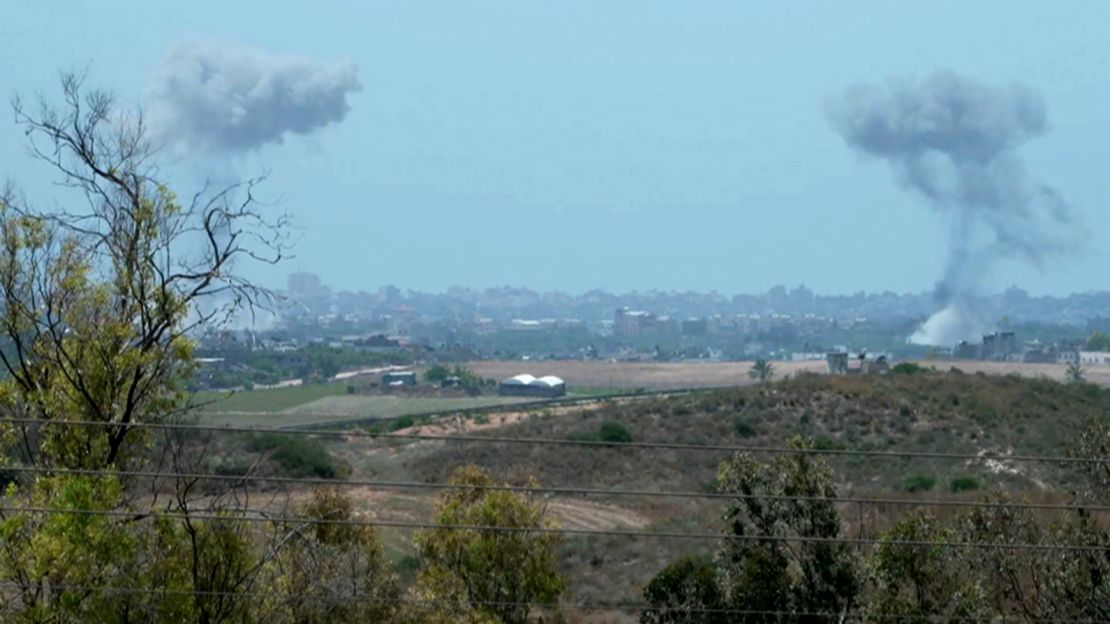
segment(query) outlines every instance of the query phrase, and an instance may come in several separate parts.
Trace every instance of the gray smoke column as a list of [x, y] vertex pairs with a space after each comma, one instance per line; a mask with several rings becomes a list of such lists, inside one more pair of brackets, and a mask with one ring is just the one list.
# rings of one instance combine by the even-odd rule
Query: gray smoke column
[[175, 45], [166, 55], [149, 88], [150, 117], [156, 133], [167, 144], [179, 151], [203, 150], [230, 157], [272, 143], [280, 143], [287, 134], [309, 134], [329, 124], [341, 122], [349, 111], [348, 96], [360, 89], [355, 66], [350, 63], [322, 63], [296, 56], [282, 55], [221, 41], [193, 40]]
[[860, 85], [829, 102], [827, 112], [832, 124], [852, 149], [888, 161], [899, 184], [925, 197], [934, 208], [949, 217], [949, 254], [935, 294], [940, 309], [909, 339], [914, 343], [950, 346], [960, 340], [973, 339], [986, 328], [973, 309], [972, 299], [983, 290], [985, 280], [998, 258], [1014, 258], [1039, 268], [1054, 256], [1071, 251], [1081, 241], [1080, 228], [1071, 208], [1053, 187], [1031, 182], [1015, 150], [1027, 141], [1048, 131], [1044, 102], [1037, 92], [1023, 86], [992, 87], [949, 72], [938, 72], [924, 79], [890, 81], [884, 85]]

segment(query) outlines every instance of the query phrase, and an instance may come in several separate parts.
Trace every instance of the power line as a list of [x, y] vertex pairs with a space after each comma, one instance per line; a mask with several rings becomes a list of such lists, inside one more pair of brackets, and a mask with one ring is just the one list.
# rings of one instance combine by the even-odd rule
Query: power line
[[977, 461], [1039, 462], [1069, 464], [1105, 464], [1107, 459], [1063, 456], [1013, 455], [984, 452], [977, 454], [921, 451], [890, 451], [850, 449], [799, 448], [787, 446], [766, 447], [739, 445], [725, 445], [655, 442], [615, 442], [579, 439], [554, 439], [530, 437], [490, 436], [464, 436], [441, 434], [427, 434], [298, 428], [284, 428], [139, 422], [126, 423], [80, 420], [48, 420], [9, 417], [0, 418], [0, 422], [18, 424], [82, 426], [123, 429], [127, 428], [191, 432], [303, 435], [334, 437], [358, 437], [362, 438], [435, 441], [469, 443], [495, 443], [537, 445], [667, 450], [710, 451], [717, 452], [788, 455], [817, 455], [905, 459], [914, 458]]
[[[1110, 505], [977, 501], [840, 496], [818, 496], [728, 493], [672, 490], [616, 490], [600, 488], [572, 487], [520, 486], [504, 484], [491, 484], [478, 487], [485, 490], [560, 495], [608, 496], [648, 498], [691, 498], [715, 500], [768, 500], [902, 506], [977, 508], [1110, 512]], [[380, 488], [384, 489], [447, 490], [476, 489], [473, 485], [403, 481], [386, 481], [376, 480], [240, 475], [224, 475], [208, 473], [141, 471], [115, 471], [109, 470], [10, 466], [0, 468], [0, 472], [97, 476], [114, 476], [123, 478], [178, 479], [201, 480], [241, 484], [256, 483]]]
[[[271, 598], [280, 597], [294, 600], [395, 605], [433, 606], [440, 604], [455, 606], [459, 602], [447, 599], [437, 600], [433, 598], [387, 598], [367, 596], [365, 601], [355, 594], [332, 595], [320, 593], [277, 593], [271, 592], [182, 589], [151, 587], [98, 586], [79, 584], [50, 584], [49, 590], [143, 595], [188, 596], [222, 598]], [[566, 610], [603, 612], [610, 611], [666, 612], [731, 615], [813, 617], [835, 618], [838, 622], [846, 619], [863, 617], [868, 614], [857, 612], [769, 610], [652, 605], [641, 603], [548, 603], [528, 601], [499, 601], [463, 600], [472, 607], [547, 608]], [[1007, 616], [991, 617], [943, 616], [944, 621], [963, 622], [1030, 622], [1040, 624], [1110, 624], [1108, 620], [1041, 618]], [[883, 614], [882, 620], [917, 621], [935, 621], [939, 616], [923, 614]], [[0, 585], [21, 589], [25, 586], [14, 581], [0, 581]]]
[[639, 531], [616, 529], [584, 529], [549, 526], [533, 527], [514, 527], [389, 520], [339, 519], [261, 515], [241, 515], [213, 510], [201, 512], [163, 512], [155, 511], [141, 512], [116, 509], [109, 510], [39, 507], [6, 507], [0, 507], [0, 512], [59, 514], [90, 516], [125, 517], [133, 520], [145, 518], [188, 519], [239, 522], [283, 523], [287, 524], [361, 526], [426, 530], [474, 531], [497, 533], [526, 533], [643, 538], [738, 541], [751, 542], [790, 542], [824, 544], [887, 545], [913, 547], [936, 547], [1015, 550], [1099, 552], [1110, 552], [1110, 545], [1042, 544], [1022, 543], [958, 542], [919, 540], [893, 540], [877, 538], [762, 535], [742, 535], [702, 532]]

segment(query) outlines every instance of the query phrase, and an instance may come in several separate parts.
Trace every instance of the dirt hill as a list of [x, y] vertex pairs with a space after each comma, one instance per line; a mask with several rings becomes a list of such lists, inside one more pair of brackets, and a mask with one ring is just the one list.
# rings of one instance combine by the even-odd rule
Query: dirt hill
[[[1051, 380], [950, 371], [868, 377], [805, 375], [762, 386], [699, 392], [671, 398], [614, 402], [590, 409], [541, 410], [497, 428], [473, 433], [544, 438], [598, 438], [603, 423], [618, 423], [634, 440], [699, 444], [781, 446], [798, 434], [828, 448], [1007, 454], [1065, 455], [1085, 421], [1110, 415], [1110, 391], [1091, 385], [1067, 385]], [[728, 452], [507, 444], [422, 443], [398, 450], [396, 457], [406, 475], [441, 483], [457, 465], [479, 464], [503, 480], [522, 484], [532, 475], [544, 486], [637, 490], [713, 491], [716, 469]], [[973, 460], [837, 457], [827, 459], [839, 477], [839, 495], [884, 496], [918, 500], [942, 517], [952, 509], [928, 504], [936, 499], [981, 499], [991, 490], [1004, 489], [1018, 497], [1041, 502], [1063, 502], [1077, 476], [1060, 464], [1026, 463], [996, 459]], [[679, 556], [711, 551], [713, 542], [583, 537], [568, 539], [563, 564], [573, 581], [573, 595], [582, 600], [634, 599], [654, 573]], [[552, 498], [552, 511], [569, 524], [606, 523], [609, 515], [625, 515], [649, 530], [719, 531], [724, 505], [723, 500], [595, 495]], [[903, 505], [841, 505], [846, 534], [877, 535], [908, 509]], [[586, 520], [560, 512], [560, 505], [572, 505]]]
[[[1048, 380], [953, 371], [869, 377], [806, 375], [767, 385], [696, 393], [674, 398], [614, 404], [600, 408], [546, 416], [543, 412], [498, 431], [506, 435], [570, 438], [595, 435], [603, 422], [620, 423], [636, 441], [779, 446], [798, 434], [829, 448], [954, 452], [965, 453], [1062, 455], [1085, 420], [1110, 413], [1110, 392], [1091, 385], [1067, 385]], [[709, 487], [724, 452], [508, 445], [491, 443], [446, 446], [409, 461], [414, 472], [430, 480], [442, 480], [459, 463], [473, 462], [515, 482], [533, 475], [545, 484], [656, 489], [693, 489]], [[957, 478], [975, 478], [978, 487], [1049, 490], [1066, 485], [1068, 474], [1061, 466], [993, 460], [964, 462], [893, 458], [835, 458], [830, 459], [848, 489], [897, 490], [916, 477], [934, 480], [939, 489]]]

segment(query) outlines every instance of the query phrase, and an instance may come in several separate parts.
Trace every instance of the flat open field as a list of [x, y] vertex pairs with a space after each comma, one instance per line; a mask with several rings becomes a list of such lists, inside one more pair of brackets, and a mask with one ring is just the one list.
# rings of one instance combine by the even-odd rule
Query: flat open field
[[[571, 392], [577, 387], [632, 388], [656, 389], [742, 385], [752, 383], [747, 374], [753, 363], [747, 362], [668, 363], [640, 363], [592, 361], [476, 361], [466, 365], [481, 376], [499, 380], [521, 373], [537, 375], [557, 375], [566, 381]], [[946, 371], [953, 366], [969, 373], [981, 371], [993, 375], [1017, 374], [1029, 377], [1046, 377], [1057, 380], [1064, 380], [1065, 365], [998, 362], [929, 360], [918, 364]], [[819, 373], [828, 372], [824, 361], [796, 362], [777, 362], [773, 362], [776, 378], [804, 371]], [[1086, 380], [1104, 386], [1110, 386], [1110, 366], [1085, 368]]]
[[209, 391], [197, 393], [193, 401], [200, 406], [200, 410], [207, 413], [218, 412], [277, 412], [295, 407], [321, 398], [346, 394], [346, 384], [314, 384], [234, 392], [222, 391]]
[[[228, 393], [201, 393], [195, 400], [205, 403], [199, 411], [201, 422], [219, 424], [281, 426], [307, 424], [346, 419], [389, 418], [435, 412], [518, 403], [523, 399], [492, 396], [445, 398], [380, 395], [346, 395], [346, 384], [332, 383]], [[641, 388], [654, 389], [736, 386], [753, 383], [747, 374], [752, 362], [674, 363], [620, 363], [597, 361], [478, 361], [467, 365], [479, 375], [499, 380], [525, 372], [537, 375], [554, 374], [566, 380], [572, 395], [579, 394], [585, 389], [600, 389], [604, 393]], [[968, 373], [981, 372], [992, 375], [1014, 374], [1063, 380], [1066, 372], [1064, 365], [967, 361], [930, 360], [919, 363], [943, 371], [955, 367]], [[774, 362], [776, 379], [802, 372], [825, 373], [825, 362]], [[1085, 368], [1087, 381], [1110, 387], [1110, 366]]]
[[[640, 388], [657, 389], [745, 385], [752, 382], [747, 375], [752, 362], [666, 363], [641, 363], [593, 361], [477, 361], [466, 364], [470, 369], [481, 376], [498, 380], [522, 373], [559, 376], [567, 382], [569, 391], [583, 387], [622, 388], [627, 389]], [[825, 372], [827, 368], [825, 362], [774, 362], [776, 378], [801, 371]]]
[[[1057, 364], [1017, 363], [958, 360], [930, 360], [918, 362], [922, 365], [934, 367], [938, 370], [947, 372], [952, 366], [966, 372], [981, 372], [992, 375], [1018, 374], [1027, 377], [1044, 377], [1060, 381], [1065, 380], [1065, 365]], [[1110, 366], [1091, 366], [1083, 368], [1085, 379], [1089, 382], [1110, 388]]]
[[[322, 422], [374, 418], [391, 418], [435, 412], [467, 409], [526, 402], [525, 398], [490, 396], [445, 398], [411, 397], [380, 395], [346, 395], [344, 386], [332, 383], [344, 394], [329, 394], [319, 390], [297, 394], [285, 391], [292, 389], [258, 390], [234, 396], [226, 402], [232, 407], [225, 408], [220, 404], [212, 404], [198, 414], [200, 422], [208, 424], [222, 424], [242, 426], [272, 426], [309, 425]], [[268, 401], [251, 395], [265, 395], [277, 392], [284, 393]], [[233, 402], [241, 397], [251, 399]]]

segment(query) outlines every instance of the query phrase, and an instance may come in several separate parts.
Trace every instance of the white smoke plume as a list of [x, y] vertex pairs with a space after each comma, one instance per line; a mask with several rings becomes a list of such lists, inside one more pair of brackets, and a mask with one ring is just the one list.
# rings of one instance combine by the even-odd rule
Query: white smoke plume
[[273, 54], [262, 50], [221, 41], [190, 40], [170, 48], [149, 88], [150, 116], [153, 128], [162, 141], [181, 154], [201, 150], [227, 158], [273, 143], [280, 143], [287, 134], [309, 134], [329, 124], [341, 122], [349, 111], [348, 96], [361, 89], [355, 65], [348, 63], [322, 63], [295, 56]]
[[900, 185], [920, 194], [949, 219], [950, 230], [948, 255], [942, 276], [934, 292], [940, 309], [909, 339], [914, 343], [946, 346], [978, 337], [986, 327], [972, 308], [971, 297], [980, 293], [994, 263], [1001, 258], [1016, 258], [1040, 269], [1052, 257], [1074, 250], [1082, 238], [1075, 213], [1054, 188], [1029, 181], [1016, 148], [1048, 130], [1044, 103], [1038, 93], [1024, 86], [992, 87], [950, 72], [938, 72], [924, 79], [891, 81], [884, 85], [857, 85], [829, 103], [826, 111], [832, 124], [852, 149], [888, 161]]

